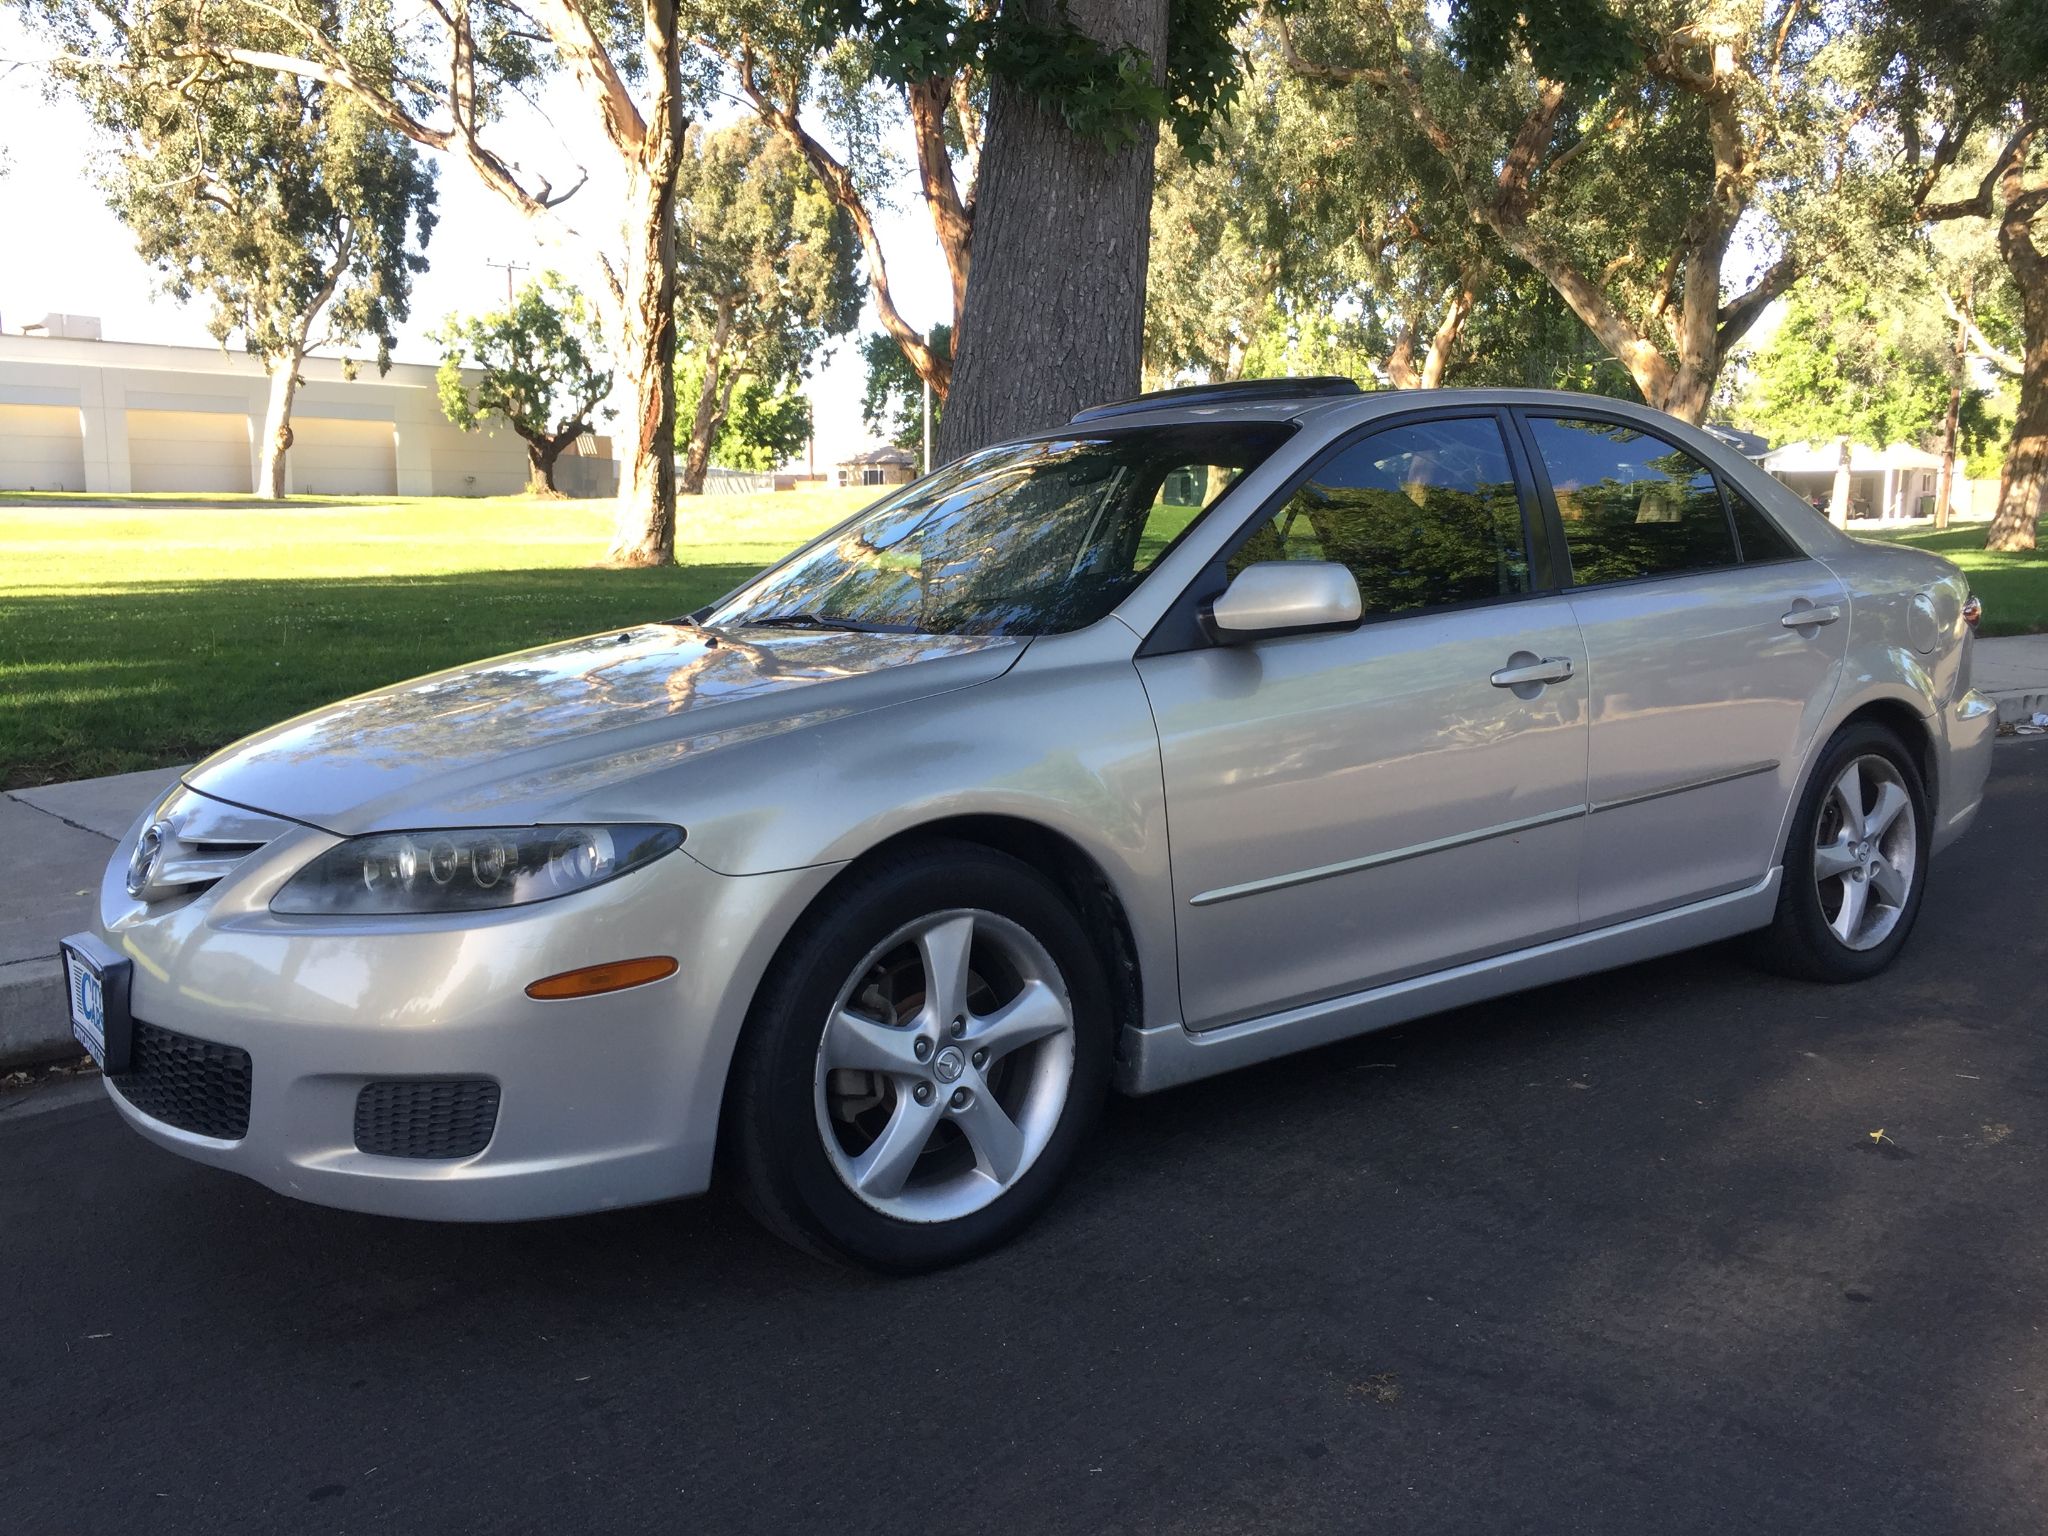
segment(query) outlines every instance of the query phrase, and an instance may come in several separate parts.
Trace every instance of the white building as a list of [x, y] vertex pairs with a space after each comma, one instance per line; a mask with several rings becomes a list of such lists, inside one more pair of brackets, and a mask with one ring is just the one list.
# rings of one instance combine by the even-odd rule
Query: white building
[[[1886, 520], [1931, 516], [1939, 485], [1940, 455], [1900, 442], [1879, 450], [1861, 443], [1850, 445], [1850, 517]], [[1808, 500], [1824, 507], [1830, 498], [1840, 455], [1840, 443], [1812, 444], [1799, 441], [1763, 455], [1760, 466]], [[1962, 475], [1960, 463], [1950, 489], [1951, 515], [1972, 516], [1983, 497], [1982, 491]], [[1997, 484], [1990, 482], [1990, 500], [1995, 505]]]
[[[255, 484], [268, 384], [259, 360], [241, 351], [102, 341], [92, 317], [50, 316], [30, 335], [0, 335], [0, 489], [99, 492], [249, 493]], [[293, 445], [286, 456], [288, 494], [485, 495], [517, 493], [528, 483], [528, 455], [524, 444], [501, 420], [463, 434], [440, 411], [433, 367], [398, 363], [380, 377], [373, 362], [362, 362], [351, 381], [337, 358], [308, 358], [292, 415]], [[613, 495], [618, 479], [607, 441], [586, 436], [558, 465], [557, 482], [569, 496]]]

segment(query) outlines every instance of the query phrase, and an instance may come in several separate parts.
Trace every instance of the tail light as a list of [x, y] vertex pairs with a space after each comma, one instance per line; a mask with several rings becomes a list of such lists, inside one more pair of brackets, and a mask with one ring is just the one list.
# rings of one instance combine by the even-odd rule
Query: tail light
[[1983, 614], [1983, 606], [1978, 596], [1972, 595], [1965, 602], [1961, 611], [1962, 622], [1970, 629], [1975, 630], [1979, 624]]

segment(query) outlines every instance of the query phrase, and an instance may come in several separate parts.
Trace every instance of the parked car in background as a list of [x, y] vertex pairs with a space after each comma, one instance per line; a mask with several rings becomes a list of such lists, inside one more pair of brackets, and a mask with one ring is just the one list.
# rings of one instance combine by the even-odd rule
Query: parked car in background
[[1617, 401], [1539, 392], [1360, 393], [1344, 380], [1288, 380], [1170, 392], [1086, 411], [1063, 427], [975, 454], [895, 492], [695, 616], [547, 646], [383, 689], [292, 720], [214, 755], [140, 818], [106, 875], [94, 928], [67, 941], [74, 1016], [124, 1117], [154, 1142], [305, 1200], [388, 1214], [459, 1220], [554, 1216], [695, 1194], [722, 1169], [769, 1226], [809, 1249], [894, 1271], [955, 1262], [1014, 1235], [1065, 1176], [1111, 1084], [1141, 1094], [1474, 1001], [1752, 931], [1773, 964], [1822, 981], [1863, 981], [1892, 962], [1916, 920], [1931, 860], [1977, 814], [1996, 716], [1969, 684], [1974, 603], [1958, 570], [1922, 552], [1852, 542], [1759, 469], [1687, 425]]

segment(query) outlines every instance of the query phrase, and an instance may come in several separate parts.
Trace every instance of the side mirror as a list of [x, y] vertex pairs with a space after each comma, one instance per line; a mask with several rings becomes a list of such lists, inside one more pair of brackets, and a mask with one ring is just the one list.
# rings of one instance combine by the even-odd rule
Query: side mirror
[[1240, 643], [1274, 636], [1344, 629], [1357, 624], [1362, 616], [1362, 601], [1355, 578], [1346, 566], [1329, 562], [1283, 561], [1256, 563], [1243, 569], [1203, 615], [1211, 632], [1221, 643]]

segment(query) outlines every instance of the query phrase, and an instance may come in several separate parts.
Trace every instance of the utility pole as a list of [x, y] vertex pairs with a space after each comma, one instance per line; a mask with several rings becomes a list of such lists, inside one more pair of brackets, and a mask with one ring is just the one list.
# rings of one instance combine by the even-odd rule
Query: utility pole
[[924, 379], [923, 384], [923, 424], [922, 473], [928, 476], [931, 471], [931, 386], [929, 379]]
[[514, 271], [531, 271], [531, 265], [508, 260], [502, 262], [486, 259], [485, 265], [504, 270], [506, 278], [506, 290], [508, 306], [514, 299]]

